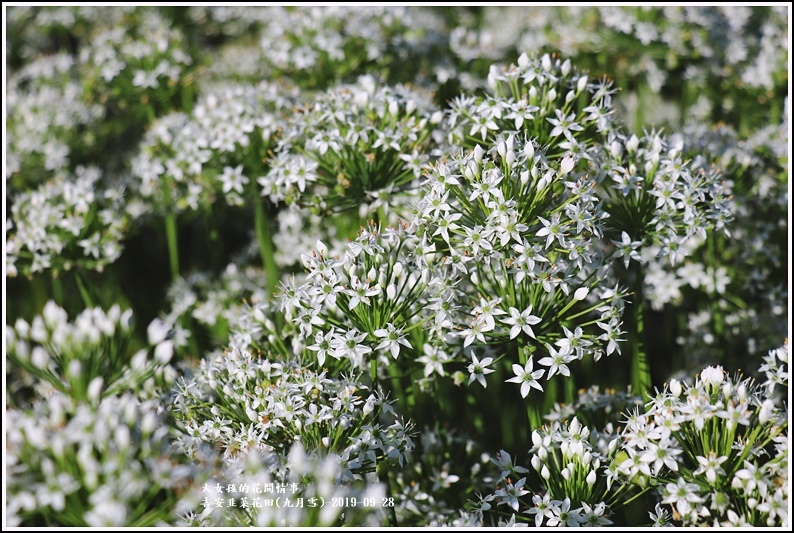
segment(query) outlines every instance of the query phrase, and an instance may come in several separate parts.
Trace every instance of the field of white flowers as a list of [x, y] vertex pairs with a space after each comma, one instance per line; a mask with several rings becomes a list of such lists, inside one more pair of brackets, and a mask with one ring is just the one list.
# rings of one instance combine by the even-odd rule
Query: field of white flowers
[[4, 363], [4, 526], [400, 526], [788, 526], [790, 522], [789, 407], [789, 339], [790, 4], [750, 7], [134, 7], [5, 7]]

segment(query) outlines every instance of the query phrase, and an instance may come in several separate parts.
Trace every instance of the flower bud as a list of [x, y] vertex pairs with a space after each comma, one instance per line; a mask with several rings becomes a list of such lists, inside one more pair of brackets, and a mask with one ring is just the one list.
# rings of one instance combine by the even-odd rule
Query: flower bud
[[580, 301], [585, 299], [589, 293], [589, 288], [585, 287], [580, 287], [582, 288], [577, 289], [574, 294], [574, 298], [576, 301]]
[[139, 349], [132, 357], [130, 361], [130, 367], [134, 370], [142, 370], [146, 365], [146, 359], [147, 353], [145, 349]]
[[156, 346], [154, 353], [154, 357], [160, 364], [164, 365], [168, 363], [173, 355], [174, 342], [170, 341], [166, 341], [161, 343]]
[[577, 82], [577, 94], [582, 92], [587, 86], [588, 77], [586, 75], [580, 77]]
[[545, 461], [548, 456], [548, 453], [546, 449], [544, 448], [540, 448], [537, 453], [538, 457], [543, 461]]
[[626, 147], [629, 153], [633, 153], [636, 152], [639, 146], [639, 140], [635, 134], [632, 134], [631, 138], [629, 140], [626, 144]]
[[547, 466], [544, 464], [541, 470], [541, 475], [543, 479], [548, 480], [551, 476], [550, 472]]
[[37, 316], [33, 319], [30, 331], [30, 339], [37, 342], [42, 343], [46, 342], [48, 337], [48, 333], [43, 320], [41, 316]]
[[129, 427], [121, 425], [123, 426], [117, 426], [117, 427], [114, 433], [114, 440], [117, 446], [121, 450], [126, 450], [129, 446], [131, 441], [130, 436]]
[[673, 395], [673, 396], [677, 398], [681, 396], [682, 390], [682, 386], [680, 382], [676, 379], [672, 379], [670, 383], [670, 391]]
[[74, 359], [69, 362], [67, 369], [67, 375], [72, 378], [77, 378], [81, 376], [82, 370], [82, 363], [78, 360]]
[[516, 157], [514, 152], [513, 151], [509, 151], [506, 156], [505, 160], [508, 168], [512, 168], [516, 160]]
[[759, 422], [762, 424], [767, 424], [771, 420], [774, 410], [774, 404], [770, 399], [766, 399], [762, 404], [759, 410]]
[[98, 376], [90, 381], [87, 391], [87, 396], [90, 401], [94, 403], [98, 403], [101, 395], [103, 384], [103, 377]]
[[563, 175], [570, 173], [573, 169], [575, 165], [575, 159], [569, 155], [564, 157], [561, 164], [560, 173]]
[[614, 439], [610, 441], [608, 445], [608, 449], [609, 453], [614, 453], [617, 448], [618, 444], [618, 439]]
[[21, 339], [26, 339], [28, 336], [30, 331], [30, 327], [28, 323], [22, 318], [18, 318], [15, 322], [14, 326], [17, 336]]
[[573, 90], [572, 90], [568, 92], [565, 97], [565, 103], [569, 103], [575, 99], [576, 95]]
[[562, 477], [566, 480], [570, 480], [571, 474], [570, 470], [566, 467], [561, 470], [561, 473]]
[[475, 162], [479, 165], [481, 164], [484, 153], [483, 149], [480, 145], [476, 145], [474, 149], [474, 158]]
[[597, 477], [595, 471], [591, 470], [589, 474], [587, 475], [586, 480], [587, 484], [591, 486], [595, 484]]
[[618, 159], [621, 157], [622, 153], [622, 148], [621, 144], [616, 141], [613, 141], [610, 145], [610, 153], [614, 159]]
[[504, 158], [506, 156], [507, 150], [506, 142], [502, 141], [497, 144], [497, 153], [498, 153], [500, 157]]
[[529, 90], [528, 94], [530, 99], [530, 103], [534, 104], [537, 103], [538, 96], [536, 87], [533, 85]]
[[494, 91], [498, 86], [498, 77], [499, 79], [498, 65], [492, 64], [489, 70], [487, 77], [487, 82], [489, 87]]
[[557, 99], [557, 93], [555, 88], [551, 88], [547, 94], [548, 95], [548, 99], [550, 103]]
[[718, 366], [715, 367], [709, 366], [702, 370], [700, 376], [703, 383], [707, 386], [711, 387], [715, 387], [721, 385], [723, 381], [724, 377], [724, 372], [722, 366]]
[[534, 157], [535, 152], [534, 145], [532, 141], [528, 141], [525, 145], [523, 150], [525, 156], [528, 160], [532, 160]]
[[156, 318], [151, 322], [147, 328], [147, 332], [148, 340], [150, 345], [155, 345], [166, 339], [170, 330], [170, 326], [164, 321], [158, 318]]
[[36, 368], [44, 369], [48, 365], [50, 361], [50, 356], [45, 349], [40, 346], [35, 346], [30, 356], [30, 360]]

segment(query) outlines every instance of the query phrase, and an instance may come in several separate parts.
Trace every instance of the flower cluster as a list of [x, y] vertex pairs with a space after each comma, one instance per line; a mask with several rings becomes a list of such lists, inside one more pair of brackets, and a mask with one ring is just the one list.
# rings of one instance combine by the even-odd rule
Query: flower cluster
[[431, 262], [433, 248], [417, 236], [414, 227], [402, 224], [395, 227], [382, 228], [371, 226], [361, 231], [354, 241], [348, 243], [343, 257], [332, 257], [324, 245], [310, 255], [304, 255], [304, 264], [309, 271], [304, 284], [297, 286], [286, 286], [281, 297], [282, 310], [292, 323], [295, 346], [306, 346], [318, 365], [337, 370], [352, 368], [362, 370], [375, 368], [396, 375], [398, 367], [408, 370], [415, 362], [424, 365], [424, 378], [429, 379], [432, 374], [446, 375], [445, 364], [452, 362], [452, 354], [444, 347], [450, 324], [442, 293], [448, 285]]
[[[616, 472], [634, 484], [657, 487], [662, 496], [662, 505], [669, 505], [673, 520], [686, 526], [705, 525], [769, 525], [787, 522], [788, 494], [788, 435], [787, 408], [781, 409], [767, 394], [771, 390], [759, 388], [751, 379], [730, 378], [720, 366], [705, 368], [691, 385], [674, 380], [651, 400], [643, 412], [638, 410], [628, 414], [622, 436], [622, 460], [617, 461]], [[786, 372], [777, 376], [787, 385]], [[787, 346], [777, 352], [787, 351]]]
[[419, 66], [427, 60], [428, 52], [439, 39], [432, 23], [436, 20], [427, 10], [380, 6], [364, 7], [315, 6], [309, 9], [299, 9], [287, 7], [268, 8], [268, 25], [262, 30], [261, 43], [267, 64], [276, 77], [281, 76], [294, 80], [297, 84], [310, 88], [327, 88], [339, 82], [348, 82], [363, 73], [377, 73], [388, 82], [415, 81], [422, 76]]
[[136, 6], [128, 5], [120, 6], [116, 9], [108, 9], [98, 6], [19, 6], [10, 6], [7, 11], [8, 21], [8, 51], [9, 65], [15, 65], [19, 62], [35, 61], [44, 54], [86, 43], [96, 31], [115, 25], [136, 10]]
[[736, 356], [719, 360], [724, 364], [737, 364], [748, 356], [757, 356], [763, 347], [771, 346], [787, 333], [785, 306], [788, 289], [784, 283], [786, 263], [784, 214], [788, 203], [785, 151], [781, 142], [787, 138], [787, 120], [759, 131], [748, 139], [741, 139], [731, 127], [708, 128], [702, 125], [693, 125], [670, 137], [682, 145], [687, 158], [700, 166], [717, 165], [732, 184], [730, 238], [722, 233], [710, 234], [704, 243], [697, 235], [685, 244], [688, 257], [685, 264], [672, 268], [664, 263], [650, 263], [644, 290], [655, 310], [671, 303], [687, 311], [689, 321], [680, 338], [691, 371], [708, 363], [715, 348], [738, 347]]
[[190, 85], [193, 60], [189, 53], [184, 35], [159, 13], [151, 10], [143, 10], [130, 14], [130, 20], [121, 20], [115, 25], [98, 33], [79, 53], [83, 82], [88, 93], [94, 100], [109, 106], [116, 113], [132, 112], [132, 116], [142, 119], [153, 118], [169, 108], [176, 97], [189, 99], [187, 89]]
[[532, 522], [536, 527], [547, 526], [605, 526], [614, 523], [609, 518], [616, 508], [624, 504], [635, 490], [629, 485], [617, 482], [609, 467], [615, 459], [620, 441], [610, 423], [602, 433], [581, 425], [575, 416], [568, 424], [553, 422], [551, 426], [533, 432], [530, 459], [532, 470], [513, 463], [511, 455], [503, 450], [492, 461], [500, 470], [497, 490], [481, 498], [472, 508], [482, 521], [491, 509], [509, 513], [513, 522]]
[[91, 129], [104, 114], [102, 105], [86, 103], [83, 98], [83, 87], [78, 80], [73, 56], [62, 53], [39, 58], [9, 76], [6, 97], [7, 112], [6, 133], [7, 163], [6, 185], [18, 190], [31, 187], [54, 175], [66, 172], [74, 166], [74, 151], [83, 152], [94, 143], [95, 137]]
[[151, 400], [142, 402], [129, 394], [104, 398], [94, 407], [58, 393], [54, 393], [35, 402], [31, 410], [10, 409], [6, 413], [8, 423], [6, 433], [7, 502], [6, 511], [9, 526], [106, 527], [132, 526], [137, 527], [167, 526], [178, 521], [178, 504], [182, 493], [202, 477], [198, 467], [171, 447], [169, 430], [158, 402]]
[[29, 276], [51, 269], [56, 276], [61, 270], [84, 269], [102, 271], [106, 265], [117, 260], [122, 251], [121, 242], [131, 221], [131, 216], [125, 212], [124, 189], [121, 185], [105, 184], [99, 187], [103, 180], [103, 173], [97, 167], [78, 167], [73, 175], [59, 175], [34, 189], [19, 193], [13, 197], [8, 224], [9, 231], [6, 237], [6, 267], [10, 276], [22, 275]]
[[610, 215], [607, 223], [615, 234], [621, 233], [621, 241], [614, 241], [618, 257], [623, 257], [627, 269], [630, 259], [640, 260], [640, 253], [644, 246], [657, 245], [657, 256], [664, 257], [673, 265], [681, 263], [686, 256], [686, 241], [695, 235], [705, 240], [708, 230], [726, 230], [732, 216], [730, 181], [725, 181], [717, 169], [697, 161], [690, 163], [686, 160], [682, 145], [671, 145], [656, 131], [641, 137], [612, 132], [596, 160], [598, 171], [597, 178], [606, 196], [605, 209]]
[[173, 402], [174, 413], [185, 431], [181, 441], [187, 451], [201, 442], [220, 445], [227, 457], [234, 457], [250, 449], [266, 453], [276, 452], [285, 453], [296, 440], [309, 450], [322, 450], [338, 454], [349, 477], [354, 474], [374, 471], [378, 463], [403, 464], [413, 448], [410, 425], [398, 419], [387, 399], [377, 391], [366, 393], [368, 387], [353, 377], [334, 377], [322, 372], [305, 369], [295, 358], [283, 361], [273, 360], [264, 355], [254, 355], [248, 348], [235, 346], [210, 359], [202, 360], [192, 377], [178, 381]]
[[[767, 117], [754, 114], [747, 93], [766, 99], [775, 93], [785, 94], [786, 64], [786, 12], [782, 7], [698, 6], [625, 6], [591, 7], [564, 7], [509, 7], [487, 8], [478, 31], [465, 31], [471, 41], [463, 48], [476, 58], [483, 49], [504, 53], [511, 44], [519, 50], [540, 50], [557, 51], [584, 67], [600, 70], [608, 68], [620, 84], [632, 91], [620, 103], [621, 108], [646, 123], [662, 123], [683, 124], [691, 114], [708, 119], [725, 116], [744, 123], [750, 118], [761, 126]], [[677, 102], [668, 101], [667, 92], [676, 94]]]
[[5, 332], [9, 360], [16, 366], [34, 376], [42, 394], [51, 389], [57, 390], [78, 401], [86, 401], [96, 404], [101, 398], [129, 391], [137, 391], [146, 397], [154, 394], [155, 381], [168, 381], [173, 379], [173, 369], [167, 366], [173, 352], [173, 343], [168, 337], [168, 332], [159, 320], [149, 324], [148, 333], [153, 359], [147, 349], [141, 349], [131, 356], [127, 348], [132, 334], [132, 312], [115, 305], [105, 312], [100, 308], [85, 309], [73, 322], [69, 322], [67, 312], [51, 301], [45, 305], [43, 312], [29, 323], [19, 317], [13, 326], [7, 325]]
[[472, 97], [464, 95], [453, 100], [448, 114], [451, 142], [470, 148], [510, 133], [533, 140], [537, 146], [544, 148], [550, 158], [560, 157], [566, 153], [574, 154], [578, 160], [595, 149], [594, 140], [600, 141], [603, 134], [611, 129], [612, 101], [611, 95], [615, 91], [607, 81], [591, 84], [587, 75], [573, 68], [569, 60], [552, 59], [548, 54], [538, 57], [530, 57], [523, 52], [516, 63], [508, 66], [492, 64], [488, 74], [488, 83], [494, 94], [486, 97]]
[[[458, 328], [465, 348], [477, 341], [484, 344], [515, 342], [529, 349], [520, 351], [521, 365], [514, 364], [515, 381], [522, 384], [522, 396], [527, 396], [530, 387], [543, 390], [537, 380], [545, 371], [533, 370], [532, 352], [540, 348], [550, 355], [537, 361], [548, 368], [547, 379], [557, 374], [569, 376], [568, 363], [589, 356], [599, 359], [602, 353], [620, 352], [622, 300], [620, 292], [604, 285], [604, 256], [598, 243], [602, 233], [603, 217], [592, 181], [585, 176], [573, 176], [574, 156], [554, 158], [540, 151], [532, 140], [522, 141], [511, 135], [504, 140], [485, 149], [477, 145], [474, 150], [435, 165], [429, 173], [423, 196], [417, 209], [416, 225], [434, 240], [448, 270], [448, 276], [459, 293], [453, 304], [468, 312], [450, 314], [448, 320]], [[599, 313], [600, 319], [584, 318], [592, 312]], [[598, 323], [598, 329], [587, 327]]]
[[363, 77], [356, 85], [339, 86], [319, 95], [302, 111], [294, 115], [285, 129], [267, 175], [259, 180], [263, 193], [273, 201], [312, 207], [313, 212], [323, 214], [359, 208], [363, 215], [393, 205], [396, 201], [393, 197], [416, 183], [435, 147], [434, 133], [442, 117], [425, 94], [400, 85], [393, 87], [378, 86], [373, 77]]
[[214, 201], [215, 195], [222, 195], [230, 205], [242, 205], [251, 188], [245, 186], [264, 171], [264, 163], [277, 122], [276, 113], [289, 102], [289, 97], [283, 95], [277, 86], [264, 82], [257, 85], [236, 85], [208, 95], [201, 99], [191, 114], [173, 113], [158, 120], [146, 134], [140, 151], [132, 163], [134, 182], [133, 187], [155, 212], [178, 212], [205, 208]]

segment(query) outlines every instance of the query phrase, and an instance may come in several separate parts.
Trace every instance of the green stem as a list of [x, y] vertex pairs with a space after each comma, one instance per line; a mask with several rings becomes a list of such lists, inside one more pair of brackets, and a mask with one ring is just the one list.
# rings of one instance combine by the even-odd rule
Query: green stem
[[86, 308], [90, 308], [94, 307], [93, 301], [88, 290], [83, 281], [81, 274], [77, 271], [75, 271], [75, 279], [80, 293]]
[[264, 206], [260, 200], [255, 203], [255, 226], [260, 255], [266, 275], [266, 280], [268, 293], [272, 296], [276, 292], [277, 280], [279, 279], [278, 270], [274, 257], [274, 250], [272, 240], [272, 234], [269, 223], [266, 219], [265, 214]]
[[641, 266], [637, 265], [636, 272], [634, 300], [631, 306], [633, 313], [633, 331], [631, 332], [632, 370], [632, 374], [631, 381], [633, 392], [644, 398], [646, 393], [650, 393], [652, 383], [650, 369], [648, 363], [644, 345], [644, 301], [642, 289], [642, 271]]
[[192, 80], [182, 87], [181, 94], [182, 111], [189, 115], [192, 112], [193, 104], [193, 99]]
[[[379, 480], [385, 487], [386, 493], [386, 497], [389, 501], [393, 501], [393, 496], [390, 481], [389, 471], [382, 462], [377, 467]], [[388, 515], [389, 527], [398, 527], [395, 506], [391, 506], [387, 506], [388, 510]]]
[[172, 281], [178, 280], [180, 276], [177, 227], [176, 214], [174, 213], [168, 213], [165, 217], [165, 225], [167, 241], [169, 253], [169, 259]]
[[63, 289], [60, 277], [54, 273], [52, 276], [52, 283], [53, 299], [58, 306], [63, 307]]

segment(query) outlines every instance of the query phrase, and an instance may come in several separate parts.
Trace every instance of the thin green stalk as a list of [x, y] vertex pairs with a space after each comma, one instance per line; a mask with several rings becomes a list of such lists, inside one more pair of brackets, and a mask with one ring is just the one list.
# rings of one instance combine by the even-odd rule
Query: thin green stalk
[[52, 278], [52, 287], [53, 299], [58, 306], [63, 307], [63, 289], [61, 280], [59, 276], [53, 273]]
[[279, 278], [278, 269], [274, 257], [274, 249], [272, 241], [272, 234], [269, 223], [265, 216], [264, 206], [260, 200], [255, 203], [255, 226], [261, 260], [265, 269], [267, 289], [270, 296], [276, 292], [277, 282]]
[[77, 285], [85, 306], [88, 308], [94, 307], [93, 301], [88, 290], [83, 281], [81, 274], [77, 271], [75, 271], [75, 278]]
[[633, 318], [633, 329], [630, 333], [632, 360], [631, 381], [633, 392], [644, 398], [646, 393], [650, 393], [652, 384], [651, 375], [644, 344], [644, 301], [642, 289], [642, 274], [641, 267], [637, 264], [635, 286], [634, 301], [631, 306]]
[[178, 280], [180, 276], [178, 241], [176, 213], [171, 212], [165, 215], [165, 226], [167, 242], [169, 254], [169, 261], [172, 281]]

